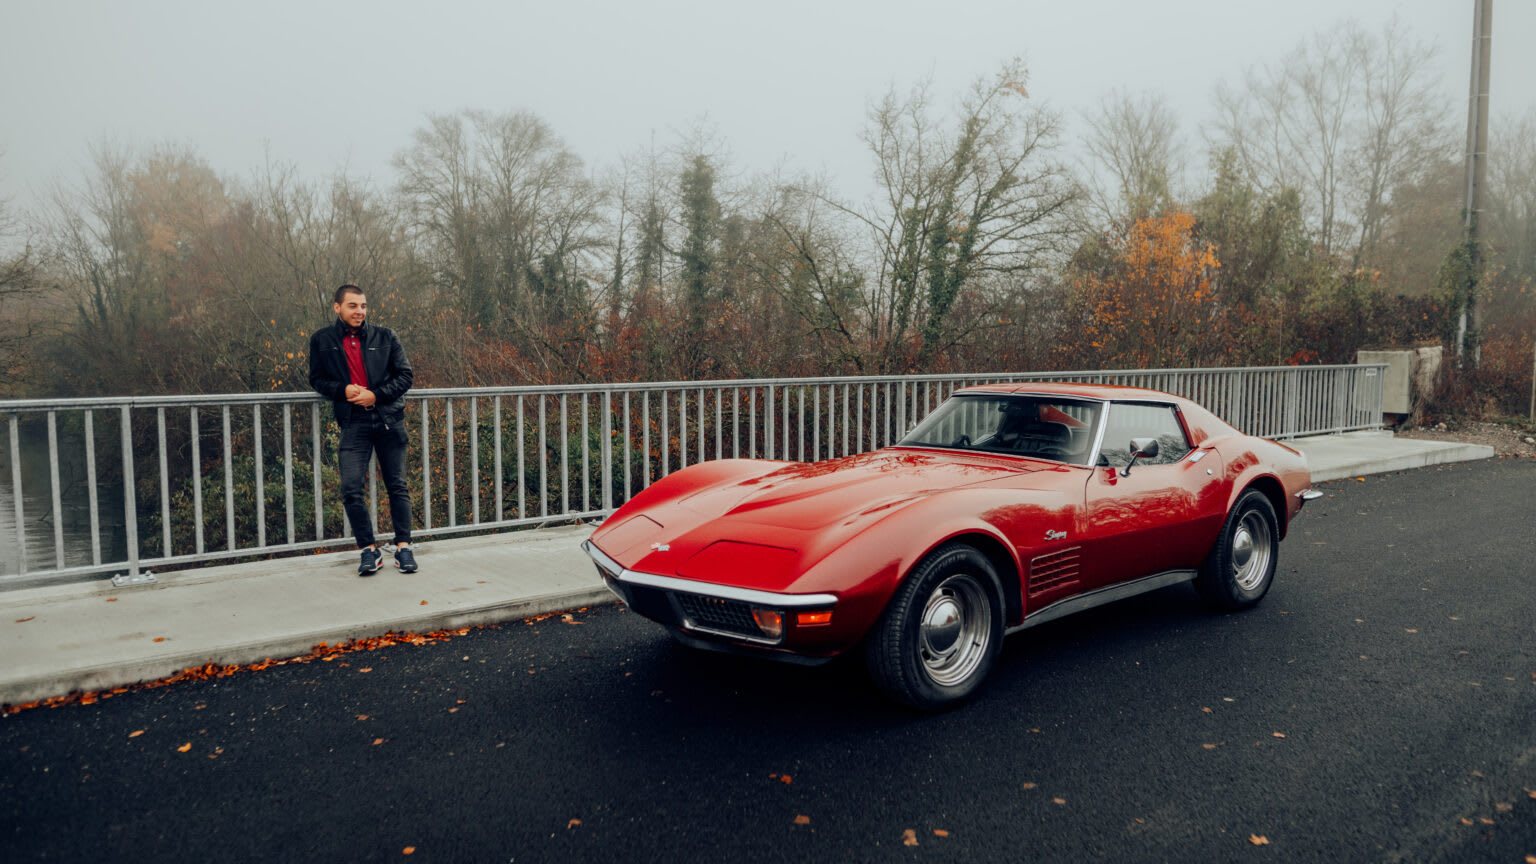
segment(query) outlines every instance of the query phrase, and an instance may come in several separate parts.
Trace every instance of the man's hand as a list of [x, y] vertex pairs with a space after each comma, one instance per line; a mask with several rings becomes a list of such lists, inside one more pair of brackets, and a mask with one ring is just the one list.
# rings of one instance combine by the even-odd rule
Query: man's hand
[[376, 401], [376, 396], [371, 390], [355, 385], [347, 385], [346, 392], [346, 397], [349, 402], [366, 408], [374, 405]]

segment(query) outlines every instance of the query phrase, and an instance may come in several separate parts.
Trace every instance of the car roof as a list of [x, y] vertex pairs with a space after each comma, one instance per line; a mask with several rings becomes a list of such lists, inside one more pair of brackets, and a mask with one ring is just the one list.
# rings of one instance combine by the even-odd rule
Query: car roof
[[1187, 400], [1164, 392], [1142, 388], [1113, 385], [1066, 382], [1024, 382], [979, 385], [963, 388], [956, 393], [1030, 393], [1079, 397], [1102, 400], [1131, 401], [1149, 401], [1181, 403]]

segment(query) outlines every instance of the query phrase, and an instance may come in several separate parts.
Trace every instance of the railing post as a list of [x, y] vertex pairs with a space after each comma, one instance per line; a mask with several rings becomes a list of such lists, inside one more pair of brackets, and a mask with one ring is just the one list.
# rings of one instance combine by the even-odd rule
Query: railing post
[[266, 547], [264, 476], [264, 468], [260, 404], [256, 403], [253, 407], [253, 431], [255, 474], [254, 488], [256, 508], [257, 548]]
[[602, 506], [605, 511], [610, 511], [614, 508], [612, 493], [613, 467], [612, 434], [612, 417], [611, 390], [603, 390], [602, 415], [601, 476], [602, 480]]
[[62, 569], [66, 566], [65, 557], [60, 476], [60, 458], [57, 434], [56, 412], [48, 411], [49, 456], [51, 487], [51, 499], [54, 528], [55, 550], [55, 569]]
[[[137, 524], [136, 491], [133, 467], [133, 449], [130, 406], [124, 404], [121, 408], [121, 445], [125, 525], [125, 537], [128, 569], [125, 575], [112, 577], [113, 584], [119, 586], [155, 582], [153, 574], [139, 572], [139, 554]], [[18, 482], [16, 492], [19, 501], [20, 491]]]
[[27, 574], [27, 564], [25, 534], [25, 519], [21, 477], [21, 461], [19, 443], [19, 420], [17, 413], [10, 413], [8, 419], [12, 490], [16, 532], [16, 545], [18, 557], [18, 575]]

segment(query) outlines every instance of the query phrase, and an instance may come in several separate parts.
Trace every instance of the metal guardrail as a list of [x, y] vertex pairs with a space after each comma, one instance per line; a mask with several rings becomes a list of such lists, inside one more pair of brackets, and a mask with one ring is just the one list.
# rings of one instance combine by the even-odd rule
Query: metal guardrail
[[[412, 536], [432, 537], [602, 516], [656, 479], [693, 462], [739, 456], [813, 461], [887, 446], [960, 387], [983, 383], [1068, 381], [1148, 387], [1192, 398], [1247, 433], [1279, 439], [1381, 427], [1382, 365], [811, 378], [416, 390], [408, 394], [407, 422], [413, 426], [408, 462], [418, 526]], [[0, 588], [116, 573], [118, 583], [145, 580], [148, 569], [351, 545], [335, 472], [335, 429], [327, 402], [315, 394], [269, 394], [0, 401], [9, 431], [9, 488], [15, 547]], [[376, 471], [370, 473], [368, 499], [377, 526], [380, 500]], [[28, 494], [42, 485], [47, 496]]]

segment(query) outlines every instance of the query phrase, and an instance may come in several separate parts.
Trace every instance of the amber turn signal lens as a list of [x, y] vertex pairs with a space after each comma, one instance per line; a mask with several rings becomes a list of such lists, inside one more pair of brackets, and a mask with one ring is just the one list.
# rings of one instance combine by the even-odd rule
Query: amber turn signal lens
[[771, 638], [780, 638], [783, 633], [783, 616], [781, 612], [776, 610], [753, 608], [752, 613], [755, 622], [763, 634]]
[[797, 614], [796, 622], [799, 627], [826, 625], [831, 623], [832, 617], [832, 610], [826, 610], [825, 611], [807, 612], [801, 612]]

